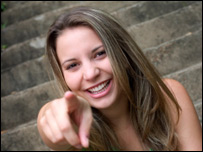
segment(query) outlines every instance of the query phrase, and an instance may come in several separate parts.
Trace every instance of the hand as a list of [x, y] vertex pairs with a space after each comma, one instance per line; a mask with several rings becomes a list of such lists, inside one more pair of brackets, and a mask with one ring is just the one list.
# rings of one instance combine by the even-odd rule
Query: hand
[[[90, 106], [87, 101], [86, 101], [82, 98], [69, 91], [65, 93], [63, 98], [54, 100], [50, 103], [49, 107], [45, 110], [44, 115], [41, 119], [40, 122], [43, 131], [47, 138], [53, 143], [59, 145], [64, 145], [68, 143], [69, 144], [76, 147], [77, 148], [82, 148], [82, 146], [87, 148], [89, 145], [89, 141], [88, 139], [90, 131], [92, 120], [92, 114]], [[77, 132], [75, 128], [79, 128]]]

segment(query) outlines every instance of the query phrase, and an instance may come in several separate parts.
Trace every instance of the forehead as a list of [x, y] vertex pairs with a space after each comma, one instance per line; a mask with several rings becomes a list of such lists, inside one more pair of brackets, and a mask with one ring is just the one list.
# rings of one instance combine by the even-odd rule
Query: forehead
[[98, 36], [97, 35], [95, 31], [88, 27], [84, 26], [76, 26], [78, 27], [69, 28], [65, 29], [58, 37], [56, 41], [56, 50], [59, 58], [60, 58], [65, 55], [71, 55], [79, 51], [80, 53], [91, 50], [98, 46], [102, 44], [102, 42]]
[[72, 37], [81, 36], [85, 34], [93, 34], [97, 36], [96, 32], [91, 28], [87, 26], [79, 25], [80, 26], [69, 27], [63, 30], [59, 35], [57, 39], [62, 36], [67, 35], [65, 36], [69, 35], [67, 36], [74, 38]]
[[100, 41], [100, 39], [97, 35], [95, 31], [90, 28], [86, 26], [76, 26], [78, 27], [74, 27], [68, 28], [62, 31], [62, 32], [58, 37], [56, 41], [56, 45], [58, 46], [63, 43], [75, 44], [74, 43], [80, 44], [85, 41], [85, 42], [92, 41], [92, 42], [96, 41]]

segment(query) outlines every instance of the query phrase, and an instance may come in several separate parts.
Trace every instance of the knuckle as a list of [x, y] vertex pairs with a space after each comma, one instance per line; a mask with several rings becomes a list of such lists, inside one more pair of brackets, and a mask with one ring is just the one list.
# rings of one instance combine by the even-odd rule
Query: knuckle
[[40, 125], [43, 126], [46, 124], [45, 121], [45, 117], [42, 117], [40, 120]]
[[70, 143], [72, 146], [76, 146], [80, 143], [79, 142], [77, 139], [73, 138], [69, 138], [68, 143], [69, 141], [69, 145]]
[[55, 144], [57, 144], [58, 143], [56, 139], [51, 137], [50, 138], [51, 142]]
[[56, 99], [52, 101], [51, 104], [51, 108], [53, 108], [57, 107], [58, 103], [58, 99]]
[[48, 117], [50, 116], [51, 110], [49, 109], [48, 108], [45, 112], [45, 116]]
[[64, 140], [64, 137], [61, 135], [56, 135], [55, 137], [57, 142]]
[[64, 141], [64, 137], [62, 136], [58, 136], [58, 135], [54, 137], [56, 138], [52, 141], [54, 144], [61, 143], [61, 141]]
[[62, 124], [60, 125], [60, 129], [62, 132], [66, 132], [70, 131], [71, 127], [71, 126], [67, 124], [65, 125], [66, 124]]

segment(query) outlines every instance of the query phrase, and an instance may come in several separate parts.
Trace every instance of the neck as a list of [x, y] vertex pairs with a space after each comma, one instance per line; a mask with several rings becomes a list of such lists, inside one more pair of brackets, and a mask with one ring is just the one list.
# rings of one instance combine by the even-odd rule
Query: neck
[[117, 130], [124, 129], [129, 126], [130, 120], [130, 116], [128, 106], [128, 101], [126, 97], [124, 97], [119, 99], [122, 99], [117, 101], [116, 100], [115, 104], [114, 104], [110, 107], [108, 109], [104, 109], [100, 110], [103, 115], [110, 121], [116, 131]]

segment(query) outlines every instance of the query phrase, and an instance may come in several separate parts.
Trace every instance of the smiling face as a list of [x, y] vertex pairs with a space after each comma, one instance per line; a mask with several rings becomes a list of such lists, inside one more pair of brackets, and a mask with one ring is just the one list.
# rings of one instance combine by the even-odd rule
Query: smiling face
[[104, 109], [109, 107], [113, 105], [117, 99], [120, 92], [113, 76], [111, 65], [101, 40], [97, 35], [91, 28], [83, 26], [76, 26], [78, 27], [69, 28], [63, 31], [61, 35], [57, 38], [56, 43], [57, 56], [58, 56], [64, 76], [66, 82], [70, 89], [74, 92], [88, 101], [92, 107], [99, 109]]

